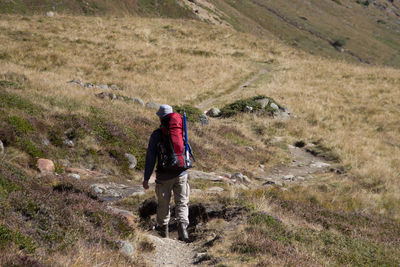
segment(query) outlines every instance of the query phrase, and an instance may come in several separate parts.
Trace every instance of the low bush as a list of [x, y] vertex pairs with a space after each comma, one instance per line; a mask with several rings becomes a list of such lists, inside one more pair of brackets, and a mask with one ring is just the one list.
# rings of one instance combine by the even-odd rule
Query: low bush
[[199, 122], [200, 120], [200, 115], [202, 115], [203, 114], [201, 110], [197, 108], [190, 105], [184, 104], [186, 105], [176, 106], [178, 105], [174, 106], [173, 107], [174, 112], [176, 112], [182, 115], [183, 116], [186, 111], [187, 120], [190, 122]]
[[[280, 109], [284, 108], [278, 104], [274, 99], [263, 95], [260, 95], [255, 97], [239, 100], [225, 106], [221, 109], [221, 113], [223, 117], [230, 117], [235, 115], [239, 113], [250, 112], [260, 112], [272, 115], [275, 111], [271, 106], [272, 103], [276, 104]], [[265, 99], [269, 101], [269, 103], [263, 108], [261, 103], [256, 100], [263, 100], [261, 99]]]

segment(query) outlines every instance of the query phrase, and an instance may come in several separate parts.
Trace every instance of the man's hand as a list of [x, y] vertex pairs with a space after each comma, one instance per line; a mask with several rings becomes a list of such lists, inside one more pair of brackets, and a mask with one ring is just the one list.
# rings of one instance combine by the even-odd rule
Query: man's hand
[[144, 180], [142, 184], [144, 189], [146, 190], [149, 189], [148, 181], [146, 180]]

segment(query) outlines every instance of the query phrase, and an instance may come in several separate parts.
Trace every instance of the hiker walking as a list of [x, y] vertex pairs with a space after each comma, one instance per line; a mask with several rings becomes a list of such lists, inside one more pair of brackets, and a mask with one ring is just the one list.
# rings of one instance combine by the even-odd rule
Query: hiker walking
[[157, 209], [157, 224], [156, 228], [159, 234], [163, 237], [168, 237], [168, 225], [170, 218], [170, 211], [169, 207], [171, 196], [171, 192], [173, 192], [176, 207], [175, 212], [178, 223], [178, 230], [179, 240], [189, 242], [187, 227], [189, 225], [188, 214], [188, 206], [190, 190], [188, 182], [188, 175], [186, 170], [192, 166], [190, 158], [189, 148], [187, 140], [186, 117], [183, 121], [181, 114], [173, 113], [172, 107], [168, 105], [161, 105], [156, 114], [159, 118], [161, 123], [160, 127], [152, 133], [149, 142], [146, 157], [143, 186], [145, 190], [149, 188], [148, 182], [153, 171], [157, 160], [156, 179], [156, 185], [155, 190], [158, 202]]

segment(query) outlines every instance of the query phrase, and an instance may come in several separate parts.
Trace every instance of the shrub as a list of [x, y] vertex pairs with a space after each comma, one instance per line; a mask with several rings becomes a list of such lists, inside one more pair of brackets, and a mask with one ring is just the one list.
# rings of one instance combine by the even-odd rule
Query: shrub
[[28, 133], [34, 130], [34, 128], [27, 119], [16, 116], [9, 116], [7, 120], [14, 128], [15, 132], [20, 135]]
[[[273, 114], [275, 110], [270, 107], [271, 103], [275, 103], [278, 107], [282, 109], [282, 107], [272, 98], [263, 95], [259, 95], [254, 97], [236, 101], [223, 107], [221, 111], [223, 117], [230, 117], [235, 115], [239, 113], [248, 112], [257, 112], [261, 111], [265, 112], [269, 114]], [[256, 100], [260, 100], [262, 99], [268, 99], [270, 103], [263, 108], [262, 109], [262, 105]], [[251, 111], [247, 108], [250, 107]]]
[[183, 116], [184, 112], [186, 112], [187, 120], [190, 122], [199, 122], [200, 120], [200, 115], [202, 115], [203, 114], [201, 110], [195, 107], [185, 104], [187, 105], [177, 106], [173, 106], [174, 113], [175, 111]]

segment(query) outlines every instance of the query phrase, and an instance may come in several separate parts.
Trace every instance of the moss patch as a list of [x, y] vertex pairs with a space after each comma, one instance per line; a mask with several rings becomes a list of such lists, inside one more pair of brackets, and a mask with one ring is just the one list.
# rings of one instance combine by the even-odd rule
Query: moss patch
[[[269, 97], [262, 95], [260, 95], [255, 97], [239, 100], [225, 106], [221, 109], [221, 113], [223, 117], [230, 117], [235, 115], [239, 113], [249, 112], [253, 113], [256, 112], [260, 112], [271, 115], [273, 114], [275, 110], [271, 107], [272, 103], [276, 104], [280, 109], [284, 108], [278, 104], [275, 100]], [[269, 101], [269, 103], [263, 108], [261, 103], [256, 100], [262, 100], [260, 99], [265, 99]]]

